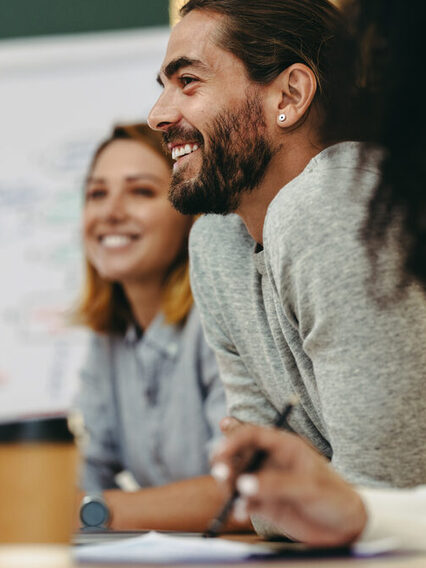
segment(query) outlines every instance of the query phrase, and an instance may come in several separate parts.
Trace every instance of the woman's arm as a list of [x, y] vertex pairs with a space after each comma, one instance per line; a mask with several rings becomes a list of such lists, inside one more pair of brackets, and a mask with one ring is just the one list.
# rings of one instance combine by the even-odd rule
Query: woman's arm
[[[206, 530], [210, 522], [217, 514], [224, 502], [224, 494], [215, 481], [209, 474], [168, 484], [167, 485], [142, 489], [135, 492], [126, 492], [118, 490], [108, 490], [102, 493], [112, 513], [111, 529], [117, 530], [148, 529], [157, 530], [173, 530], [189, 532], [202, 532]], [[227, 532], [238, 532], [251, 530], [251, 524], [246, 520], [241, 523], [232, 518], [225, 528]]]

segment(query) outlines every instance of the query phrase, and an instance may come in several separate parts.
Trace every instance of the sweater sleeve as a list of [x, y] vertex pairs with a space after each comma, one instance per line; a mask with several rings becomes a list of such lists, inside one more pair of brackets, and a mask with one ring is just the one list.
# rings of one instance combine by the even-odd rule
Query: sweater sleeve
[[[239, 253], [237, 230], [231, 235], [226, 233], [232, 223], [222, 223], [222, 219], [209, 219], [203, 218], [198, 220], [190, 234], [191, 284], [195, 300], [199, 310], [206, 339], [215, 354], [221, 379], [225, 387], [227, 411], [229, 415], [242, 421], [260, 424], [270, 424], [276, 416], [276, 410], [267, 399], [258, 384], [250, 375], [232, 335], [226, 318], [233, 312], [240, 296], [237, 288], [246, 284], [233, 277], [235, 263], [243, 261]], [[227, 302], [233, 302], [232, 308], [228, 309]]]
[[207, 444], [207, 450], [209, 455], [217, 442], [222, 436], [219, 424], [221, 419], [226, 415], [225, 393], [220, 377], [215, 355], [212, 350], [206, 342], [200, 323], [199, 322], [200, 329], [197, 353], [198, 352], [200, 359], [200, 379], [204, 396], [203, 403], [205, 416], [210, 432], [210, 437]]

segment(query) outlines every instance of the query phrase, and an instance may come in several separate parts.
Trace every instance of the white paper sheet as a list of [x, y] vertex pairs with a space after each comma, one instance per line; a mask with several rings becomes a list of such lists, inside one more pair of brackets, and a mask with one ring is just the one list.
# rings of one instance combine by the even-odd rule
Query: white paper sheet
[[264, 546], [221, 539], [208, 539], [197, 536], [192, 537], [167, 535], [155, 532], [151, 532], [143, 536], [125, 539], [108, 543], [81, 546], [76, 548], [74, 554], [75, 559], [80, 562], [127, 563], [135, 562], [140, 563], [172, 563], [195, 562], [232, 562], [245, 560], [251, 557], [273, 555], [273, 551], [269, 550]]
[[[159, 533], [152, 531], [145, 535], [106, 542], [79, 546], [74, 549], [74, 557], [76, 561], [88, 563], [94, 562], [109, 563], [137, 563], [180, 564], [184, 563], [233, 562], [244, 561], [251, 558], [273, 558], [276, 554], [288, 552], [298, 554], [298, 546], [302, 555], [310, 550], [300, 545], [290, 548], [284, 543], [264, 543], [254, 544], [220, 539], [207, 539], [200, 536], [179, 536]], [[371, 557], [390, 554], [399, 549], [399, 542], [395, 539], [386, 538], [353, 544], [349, 555], [357, 557]]]

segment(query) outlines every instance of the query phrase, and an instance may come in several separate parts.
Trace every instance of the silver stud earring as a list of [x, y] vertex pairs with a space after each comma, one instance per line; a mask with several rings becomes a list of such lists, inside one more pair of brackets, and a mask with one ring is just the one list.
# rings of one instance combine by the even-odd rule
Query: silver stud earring
[[278, 118], [279, 122], [281, 122], [281, 123], [285, 121], [286, 120], [286, 116], [283, 112], [282, 114], [280, 114]]

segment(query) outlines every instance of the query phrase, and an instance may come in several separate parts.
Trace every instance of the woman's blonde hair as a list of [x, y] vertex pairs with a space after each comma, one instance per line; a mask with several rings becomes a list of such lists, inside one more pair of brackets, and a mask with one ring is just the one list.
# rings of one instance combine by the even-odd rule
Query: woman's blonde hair
[[[72, 315], [72, 321], [77, 324], [82, 324], [97, 332], [119, 334], [123, 334], [134, 320], [131, 307], [121, 284], [108, 281], [101, 277], [86, 257], [85, 266], [85, 280], [80, 298]], [[187, 316], [192, 306], [193, 302], [189, 278], [189, 264], [187, 244], [187, 239], [185, 239], [182, 249], [167, 273], [164, 285], [162, 308], [167, 324], [182, 324]], [[94, 154], [89, 170], [91, 172], [99, 156], [104, 149], [115, 140], [122, 139], [134, 140], [151, 148], [161, 156], [172, 167], [171, 155], [164, 150], [161, 139], [161, 134], [150, 129], [146, 123], [139, 124], [119, 125], [114, 128], [111, 136], [101, 143]]]

